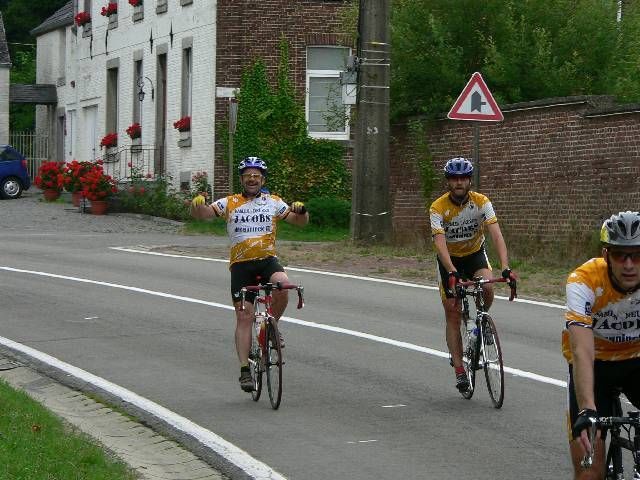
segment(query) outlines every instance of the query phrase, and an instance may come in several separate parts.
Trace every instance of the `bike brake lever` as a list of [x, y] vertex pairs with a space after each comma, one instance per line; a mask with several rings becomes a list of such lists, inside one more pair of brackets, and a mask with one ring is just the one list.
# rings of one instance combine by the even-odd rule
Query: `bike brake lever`
[[241, 290], [241, 302], [240, 311], [244, 311], [245, 309], [245, 301], [246, 291], [247, 291], [245, 287], [244, 286]]
[[303, 293], [304, 291], [304, 287], [301, 286], [297, 288], [298, 296], [299, 298], [297, 308], [299, 309], [303, 308], [304, 304], [304, 297]]
[[591, 467], [593, 463], [594, 447], [594, 442], [596, 433], [595, 422], [596, 424], [596, 419], [592, 417], [589, 417], [591, 424], [589, 428], [589, 432], [590, 450], [583, 458], [581, 462], [581, 466], [586, 469]]

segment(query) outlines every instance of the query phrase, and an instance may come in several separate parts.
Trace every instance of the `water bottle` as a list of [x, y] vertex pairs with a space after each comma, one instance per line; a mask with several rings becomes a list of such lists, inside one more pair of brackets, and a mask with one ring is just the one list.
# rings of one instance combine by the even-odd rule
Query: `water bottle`
[[266, 329], [265, 326], [265, 322], [263, 318], [260, 318], [256, 320], [256, 329], [258, 340], [259, 345], [263, 348], [265, 345], [265, 333]]
[[469, 333], [469, 347], [472, 353], [475, 349], [478, 336], [478, 328], [479, 327], [475, 326], [474, 327]]

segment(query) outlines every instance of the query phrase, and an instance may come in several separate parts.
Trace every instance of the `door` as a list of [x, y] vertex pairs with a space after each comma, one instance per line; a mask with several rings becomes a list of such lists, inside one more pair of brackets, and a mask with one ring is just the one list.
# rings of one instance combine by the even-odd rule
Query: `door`
[[100, 152], [97, 135], [97, 129], [98, 107], [95, 106], [83, 108], [84, 112], [84, 150], [85, 154], [84, 156], [87, 160], [94, 161], [99, 157]]

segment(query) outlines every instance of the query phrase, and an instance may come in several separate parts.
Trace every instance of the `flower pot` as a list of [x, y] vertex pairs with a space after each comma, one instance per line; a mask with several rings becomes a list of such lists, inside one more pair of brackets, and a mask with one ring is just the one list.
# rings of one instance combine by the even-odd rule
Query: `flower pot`
[[107, 213], [108, 205], [108, 201], [104, 200], [92, 200], [91, 203], [91, 213], [94, 215], [104, 215]]
[[43, 192], [44, 199], [49, 202], [57, 200], [60, 197], [61, 193], [59, 190], [55, 189], [44, 189]]
[[81, 203], [82, 199], [82, 192], [78, 191], [76, 192], [72, 192], [71, 197], [72, 205], [76, 207], [79, 207]]

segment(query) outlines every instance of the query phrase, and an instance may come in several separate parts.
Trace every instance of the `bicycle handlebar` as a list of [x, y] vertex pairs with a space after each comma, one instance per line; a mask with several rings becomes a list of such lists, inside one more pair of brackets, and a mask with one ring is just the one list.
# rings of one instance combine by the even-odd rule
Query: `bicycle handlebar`
[[262, 290], [266, 294], [270, 294], [272, 290], [296, 290], [298, 295], [298, 300], [297, 309], [300, 309], [304, 307], [304, 286], [287, 283], [276, 282], [275, 284], [270, 283], [246, 286], [241, 289], [242, 299], [241, 310], [244, 310], [245, 295], [248, 290], [259, 294]]
[[[581, 462], [581, 466], [584, 468], [588, 468], [593, 464], [594, 443], [597, 427], [609, 427], [623, 426], [627, 425], [636, 429], [640, 429], [640, 412], [636, 411], [628, 412], [628, 416], [594, 417], [589, 417], [591, 425], [588, 429], [588, 433], [591, 450], [585, 454]], [[633, 443], [629, 442], [623, 442], [623, 445], [628, 445], [625, 447], [633, 450]]]
[[464, 287], [462, 288], [472, 287], [481, 288], [483, 284], [498, 283], [509, 283], [510, 290], [510, 294], [509, 301], [513, 301], [517, 296], [516, 282], [510, 280], [503, 277], [497, 277], [488, 279], [482, 278], [478, 278], [471, 280], [458, 282], [457, 286]]

